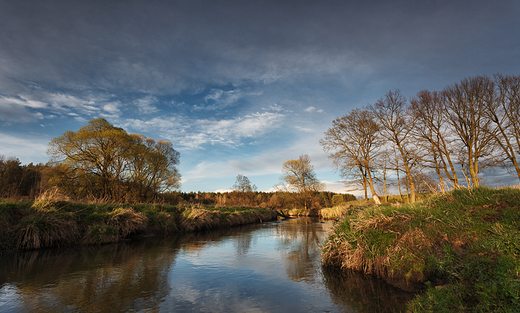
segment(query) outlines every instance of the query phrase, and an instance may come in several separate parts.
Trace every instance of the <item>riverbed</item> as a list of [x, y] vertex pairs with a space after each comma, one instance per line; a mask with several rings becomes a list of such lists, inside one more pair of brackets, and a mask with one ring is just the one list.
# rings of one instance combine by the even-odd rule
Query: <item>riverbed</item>
[[353, 273], [344, 273], [320, 267], [320, 247], [332, 225], [310, 218], [298, 218], [174, 236], [167, 238], [153, 237], [107, 245], [58, 249], [49, 249], [0, 255], [0, 312], [399, 312], [405, 309], [404, 303], [411, 299], [413, 295], [395, 288], [378, 279]]

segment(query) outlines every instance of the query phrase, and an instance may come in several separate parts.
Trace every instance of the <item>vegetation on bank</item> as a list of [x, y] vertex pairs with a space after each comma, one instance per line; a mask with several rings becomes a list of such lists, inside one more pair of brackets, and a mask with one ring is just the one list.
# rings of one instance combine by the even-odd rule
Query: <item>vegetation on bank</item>
[[368, 205], [349, 206], [345, 211], [342, 220], [337, 223], [323, 250], [323, 264], [361, 272], [381, 277], [393, 284], [405, 289], [426, 288], [408, 306], [410, 312], [520, 312], [520, 190], [513, 188], [493, 189], [480, 187], [473, 189], [458, 189], [431, 197], [421, 202], [401, 205], [390, 204], [378, 206]]
[[111, 243], [137, 235], [145, 235], [154, 234], [165, 235], [181, 232], [189, 232], [218, 227], [225, 227], [264, 221], [275, 219], [277, 215], [276, 211], [269, 209], [257, 207], [220, 207], [201, 205], [179, 205], [175, 206], [159, 204], [88, 204], [57, 200], [52, 197], [42, 197], [33, 202], [18, 202], [0, 201], [0, 249], [33, 249], [81, 244], [85, 245]]

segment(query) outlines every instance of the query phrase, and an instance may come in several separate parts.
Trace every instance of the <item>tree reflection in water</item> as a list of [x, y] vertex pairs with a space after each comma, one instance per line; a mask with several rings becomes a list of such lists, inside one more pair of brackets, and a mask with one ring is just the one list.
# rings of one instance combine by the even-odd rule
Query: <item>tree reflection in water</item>
[[332, 225], [307, 218], [303, 218], [194, 233], [166, 239], [149, 238], [138, 241], [73, 249], [53, 249], [0, 255], [0, 311], [39, 311], [44, 312], [69, 311], [92, 312], [169, 311], [284, 312], [288, 311], [309, 312], [323, 311], [338, 312], [398, 312], [410, 295], [396, 290], [383, 282], [361, 275], [340, 273], [320, 268], [320, 246]]
[[326, 230], [330, 228], [330, 224], [319, 224], [317, 219], [303, 218], [301, 219], [290, 219], [286, 221], [283, 228], [278, 228], [278, 236], [281, 238], [280, 243], [280, 248], [282, 255], [287, 276], [293, 281], [298, 282], [302, 281], [309, 282], [321, 281], [319, 261], [321, 250], [320, 251], [321, 242], [327, 235]]
[[337, 269], [328, 267], [323, 267], [324, 282], [325, 286], [330, 290], [332, 298], [336, 302], [345, 304], [357, 312], [364, 312], [368, 313], [373, 312], [387, 312], [391, 313], [404, 312], [406, 309], [406, 303], [414, 298], [414, 294], [399, 289], [392, 286], [381, 280], [371, 276], [349, 271], [341, 271]]
[[9, 282], [17, 287], [17, 301], [20, 305], [19, 311], [46, 311], [51, 312], [66, 311], [99, 312], [137, 310], [158, 308], [161, 301], [169, 292], [166, 277], [175, 260], [176, 253], [164, 253], [164, 246], [156, 245], [152, 246], [141, 244], [119, 244], [96, 247], [91, 247], [78, 250], [44, 250], [6, 255], [1, 258], [2, 266], [0, 285]]

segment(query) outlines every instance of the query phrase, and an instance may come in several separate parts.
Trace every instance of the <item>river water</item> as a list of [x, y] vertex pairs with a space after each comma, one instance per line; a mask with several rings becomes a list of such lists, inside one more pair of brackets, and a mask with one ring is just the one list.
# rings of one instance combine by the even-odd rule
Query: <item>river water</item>
[[405, 309], [404, 303], [411, 299], [412, 295], [394, 288], [382, 281], [362, 275], [348, 274], [321, 268], [320, 263], [320, 245], [333, 225], [308, 218], [302, 218], [229, 228], [162, 239], [154, 237], [111, 245], [44, 250], [0, 255], [0, 312], [398, 312]]

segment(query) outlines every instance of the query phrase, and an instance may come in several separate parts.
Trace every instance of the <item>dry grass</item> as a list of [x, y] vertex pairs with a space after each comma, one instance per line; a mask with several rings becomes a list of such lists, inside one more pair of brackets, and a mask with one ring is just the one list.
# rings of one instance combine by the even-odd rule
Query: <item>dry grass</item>
[[71, 202], [58, 191], [57, 187], [41, 193], [34, 203], [3, 203], [0, 207], [0, 249], [34, 249], [59, 246], [76, 243], [87, 244], [99, 244], [116, 242], [131, 235], [148, 232], [166, 235], [171, 233], [196, 231], [219, 227], [226, 227], [275, 219], [277, 212], [261, 208], [256, 209], [240, 207], [225, 207], [217, 208], [210, 206], [195, 205], [187, 206], [174, 206], [139, 204], [131, 206], [119, 207], [113, 204], [90, 204]]
[[340, 204], [335, 206], [331, 208], [325, 208], [320, 210], [319, 213], [320, 217], [324, 219], [335, 220], [339, 219], [340, 218], [344, 215], [346, 210], [352, 205], [347, 203], [346, 203], [342, 203]]
[[131, 208], [120, 208], [112, 211], [112, 216], [108, 221], [108, 225], [116, 229], [120, 236], [124, 238], [131, 234], [141, 231], [145, 230], [147, 226], [147, 219], [145, 215], [141, 213], [135, 212], [135, 210]]
[[32, 207], [38, 211], [45, 212], [51, 210], [56, 210], [60, 202], [71, 201], [67, 196], [60, 192], [59, 188], [53, 187], [42, 192], [35, 200]]
[[19, 249], [36, 249], [44, 247], [50, 247], [59, 246], [62, 244], [73, 242], [77, 238], [79, 233], [76, 223], [72, 220], [68, 220], [58, 214], [45, 214], [38, 211], [36, 214], [30, 215], [21, 220], [16, 231], [17, 242], [16, 247]]
[[183, 218], [180, 224], [181, 229], [188, 231], [194, 231], [211, 228], [220, 224], [220, 219], [216, 218], [215, 214], [210, 211], [197, 206], [193, 206], [190, 208], [186, 209], [183, 214]]
[[[433, 245], [422, 231], [413, 229], [403, 229], [402, 226], [412, 219], [412, 215], [408, 213], [397, 213], [390, 216], [382, 213], [379, 207], [367, 206], [360, 208], [354, 212], [349, 212], [347, 235], [331, 237], [324, 248], [322, 256], [324, 264], [336, 266], [346, 270], [352, 270], [384, 278], [404, 289], [412, 289], [415, 284], [424, 282], [426, 278], [423, 272], [424, 266], [415, 266], [421, 262], [424, 255], [414, 255], [413, 251], [418, 251], [422, 253]], [[335, 227], [346, 227], [345, 223]]]
[[402, 289], [413, 290], [418, 287], [427, 288], [427, 292], [416, 299], [410, 306], [412, 312], [423, 312], [426, 307], [430, 308], [429, 312], [450, 312], [454, 311], [483, 312], [505, 312], [518, 310], [502, 310], [510, 307], [520, 308], [519, 290], [520, 232], [518, 226], [520, 219], [520, 195], [517, 188], [492, 189], [483, 187], [474, 189], [458, 188], [444, 194], [439, 194], [424, 201], [413, 204], [354, 207], [338, 222], [323, 249], [323, 264], [381, 277]]

